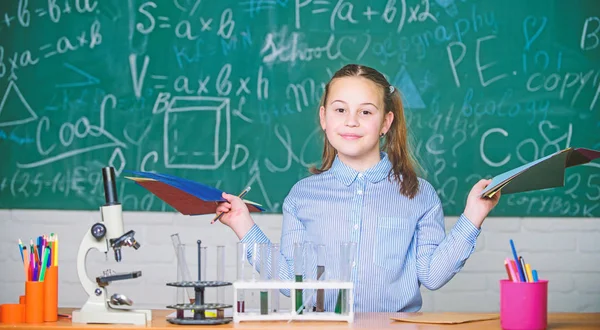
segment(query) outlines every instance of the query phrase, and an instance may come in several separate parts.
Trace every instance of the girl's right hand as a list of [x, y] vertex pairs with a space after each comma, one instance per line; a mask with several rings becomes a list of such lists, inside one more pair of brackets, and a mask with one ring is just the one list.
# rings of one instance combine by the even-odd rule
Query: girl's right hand
[[228, 226], [233, 230], [240, 240], [244, 237], [247, 232], [251, 229], [254, 224], [254, 222], [250, 215], [250, 213], [245, 203], [237, 196], [229, 194], [223, 192], [222, 197], [228, 201], [219, 203], [215, 213], [218, 214], [225, 213], [220, 217], [219, 221]]

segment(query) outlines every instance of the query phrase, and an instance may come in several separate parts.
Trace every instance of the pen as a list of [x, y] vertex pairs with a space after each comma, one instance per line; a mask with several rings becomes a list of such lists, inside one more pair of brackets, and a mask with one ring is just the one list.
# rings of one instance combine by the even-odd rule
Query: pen
[[58, 245], [59, 243], [57, 234], [51, 233], [50, 238], [51, 258], [52, 256], [51, 265], [56, 266], [58, 266]]
[[25, 247], [24, 259], [24, 263], [23, 261], [24, 267], [24, 271], [26, 279], [27, 282], [29, 279], [29, 255], [26, 250], [26, 248]]
[[19, 239], [19, 244], [18, 242], [19, 246], [20, 253], [22, 260], [23, 261], [24, 261], [23, 246], [21, 239]]
[[525, 264], [525, 267], [528, 279], [528, 282], [535, 282], [533, 278], [532, 271], [530, 265], [531, 264]]
[[45, 249], [43, 255], [43, 259], [41, 267], [41, 273], [40, 271], [39, 281], [41, 281], [43, 282], [45, 278], [47, 267], [48, 269], [48, 260], [50, 251], [49, 249]]
[[514, 245], [514, 243], [512, 239], [510, 239], [510, 244], [514, 260], [515, 260], [516, 265], [519, 277], [521, 282], [525, 282], [527, 281], [525, 277], [524, 271], [521, 267], [520, 261], [518, 255], [517, 257], [516, 249]]
[[514, 260], [509, 260], [509, 264], [512, 272], [513, 272], [513, 282], [520, 282], [518, 269], [517, 268], [516, 264]]
[[510, 261], [507, 257], [504, 263], [505, 265], [505, 267], [509, 281], [514, 282], [512, 275], [513, 275], [510, 265]]
[[[249, 186], [245, 188], [238, 196], [240, 199], [242, 198], [250, 191], [251, 187]], [[223, 212], [219, 214], [212, 220], [211, 224], [219, 220], [224, 213], [225, 212]]]
[[525, 282], [531, 282], [531, 279], [528, 278], [528, 275], [526, 271], [526, 264], [523, 257], [521, 256], [519, 256], [520, 265], [522, 270], [523, 270], [525, 279], [524, 283]]

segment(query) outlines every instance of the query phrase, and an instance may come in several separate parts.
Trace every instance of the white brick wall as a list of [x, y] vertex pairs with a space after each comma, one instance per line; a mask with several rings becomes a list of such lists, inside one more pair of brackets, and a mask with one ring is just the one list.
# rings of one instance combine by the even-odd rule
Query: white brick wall
[[[484, 224], [483, 231], [478, 240], [476, 250], [460, 273], [441, 289], [433, 292], [423, 288], [423, 311], [499, 311], [499, 280], [504, 277], [503, 260], [510, 255], [508, 240], [513, 238], [524, 258], [538, 269], [541, 277], [549, 280], [549, 311], [600, 312], [600, 219], [556, 218], [489, 218]], [[210, 225], [210, 216], [187, 217], [172, 213], [125, 212], [125, 230], [133, 229], [142, 246], [138, 251], [124, 247], [122, 263], [116, 264], [111, 250], [106, 261], [102, 253], [91, 251], [87, 261], [88, 273], [95, 276], [108, 267], [117, 271], [142, 270], [143, 276], [138, 279], [110, 284], [110, 291], [127, 294], [139, 308], [162, 308], [174, 302], [176, 290], [164, 284], [176, 280], [176, 261], [170, 238], [171, 234], [178, 233], [184, 243], [188, 244], [187, 258], [193, 277], [197, 275], [196, 240], [201, 239], [204, 245], [209, 246], [208, 276], [214, 278], [216, 274], [216, 245], [226, 245], [226, 281], [235, 280], [235, 245], [237, 238], [230, 229], [221, 224]], [[0, 210], [0, 303], [15, 302], [23, 292], [23, 270], [16, 243], [18, 238], [26, 241], [40, 234], [54, 232], [60, 236], [59, 305], [67, 307], [80, 307], [87, 298], [77, 278], [75, 262], [79, 245], [84, 234], [93, 223], [100, 220], [99, 212], [24, 210]], [[274, 242], [280, 239], [281, 215], [260, 215], [255, 217], [257, 223]], [[452, 217], [446, 220], [447, 230], [454, 225], [456, 218]], [[207, 293], [207, 301], [215, 301], [215, 290]], [[225, 297], [232, 297], [231, 289], [227, 288]], [[281, 303], [288, 305], [288, 300]]]

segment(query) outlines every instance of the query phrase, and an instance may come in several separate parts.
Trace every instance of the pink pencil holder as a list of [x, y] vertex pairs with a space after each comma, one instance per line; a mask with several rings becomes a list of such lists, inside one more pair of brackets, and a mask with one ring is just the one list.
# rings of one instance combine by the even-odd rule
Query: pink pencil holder
[[547, 328], [547, 304], [548, 280], [540, 280], [537, 282], [514, 282], [507, 280], [500, 280], [500, 312], [501, 328], [507, 330], [535, 330]]

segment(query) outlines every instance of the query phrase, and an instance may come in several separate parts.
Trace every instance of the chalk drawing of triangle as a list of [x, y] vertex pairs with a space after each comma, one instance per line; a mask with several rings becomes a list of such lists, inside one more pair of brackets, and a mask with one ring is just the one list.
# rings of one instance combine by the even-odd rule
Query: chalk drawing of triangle
[[425, 108], [425, 105], [419, 92], [412, 79], [404, 67], [403, 67], [399, 73], [394, 77], [393, 84], [399, 88], [402, 96], [403, 102], [408, 108]]
[[[27, 123], [38, 119], [38, 117], [32, 109], [21, 93], [18, 87], [12, 79], [9, 83], [5, 93], [0, 102], [0, 127], [11, 126], [19, 125]], [[15, 114], [16, 114], [16, 110], [20, 112], [16, 118], [12, 119], [2, 119], [7, 117], [9, 109], [5, 109], [6, 104], [8, 99], [11, 92], [14, 92], [17, 96], [21, 104], [13, 104], [18, 107], [13, 109], [9, 110]], [[23, 108], [28, 111], [21, 111], [22, 107]]]

